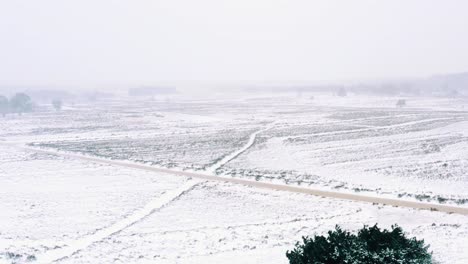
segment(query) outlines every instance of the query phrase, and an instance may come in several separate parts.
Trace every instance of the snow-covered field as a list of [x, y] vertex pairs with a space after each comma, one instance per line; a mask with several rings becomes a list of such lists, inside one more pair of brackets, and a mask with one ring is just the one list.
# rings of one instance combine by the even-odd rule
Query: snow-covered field
[[45, 111], [21, 116], [8, 116], [0, 121], [0, 263], [49, 262], [68, 263], [150, 263], [288, 263], [285, 254], [301, 236], [323, 233], [337, 225], [353, 230], [377, 223], [385, 228], [398, 222], [412, 237], [424, 238], [434, 252], [435, 259], [443, 263], [468, 263], [468, 216], [368, 204], [280, 191], [266, 190], [230, 183], [204, 181], [179, 175], [158, 173], [30, 150], [20, 149], [19, 145], [28, 144], [32, 146], [119, 160], [126, 160], [158, 167], [218, 174], [222, 177], [235, 177], [339, 191], [468, 207], [468, 102], [463, 100], [432, 98], [408, 99], [408, 108], [394, 108], [395, 98], [378, 98], [355, 96], [343, 98], [315, 95], [313, 100], [283, 96], [200, 101], [181, 99], [170, 102], [117, 100], [90, 105], [73, 105], [60, 112]]
[[468, 116], [467, 112], [445, 111], [437, 111], [430, 109], [359, 109], [337, 109], [296, 113], [284, 116], [276, 127], [262, 134], [257, 144], [236, 160], [219, 169], [218, 173], [231, 175], [237, 177], [248, 177], [263, 180], [283, 181], [288, 184], [295, 184], [319, 186], [329, 189], [373, 194], [426, 201], [463, 205], [468, 203]]

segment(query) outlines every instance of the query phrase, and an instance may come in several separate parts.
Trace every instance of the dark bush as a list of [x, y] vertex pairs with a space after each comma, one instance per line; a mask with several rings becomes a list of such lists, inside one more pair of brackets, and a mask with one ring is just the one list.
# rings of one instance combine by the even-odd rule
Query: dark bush
[[287, 251], [286, 255], [290, 264], [342, 264], [346, 263], [359, 264], [399, 264], [403, 263], [416, 264], [428, 264], [432, 263], [432, 255], [428, 251], [429, 246], [424, 244], [424, 240], [418, 240], [415, 238], [407, 238], [399, 226], [392, 226], [391, 230], [381, 229], [375, 225], [371, 227], [365, 226], [355, 234], [343, 230], [338, 226], [333, 230], [328, 232], [328, 236], [303, 237], [302, 243], [296, 243], [296, 247], [291, 251]]

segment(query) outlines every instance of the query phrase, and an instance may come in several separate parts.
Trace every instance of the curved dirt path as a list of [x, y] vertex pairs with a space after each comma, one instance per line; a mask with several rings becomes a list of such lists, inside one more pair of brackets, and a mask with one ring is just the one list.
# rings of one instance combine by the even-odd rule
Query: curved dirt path
[[362, 202], [372, 203], [417, 209], [421, 209], [466, 215], [468, 215], [468, 208], [448, 205], [427, 203], [397, 199], [372, 196], [368, 196], [349, 193], [322, 190], [310, 188], [271, 183], [244, 179], [223, 177], [200, 172], [196, 172], [180, 171], [171, 169], [159, 168], [148, 165], [135, 163], [134, 162], [113, 160], [102, 158], [72, 153], [58, 151], [25, 146], [15, 146], [28, 150], [80, 159], [100, 163], [121, 166], [149, 171], [171, 174], [205, 180], [235, 183], [260, 188], [308, 194], [318, 196]]

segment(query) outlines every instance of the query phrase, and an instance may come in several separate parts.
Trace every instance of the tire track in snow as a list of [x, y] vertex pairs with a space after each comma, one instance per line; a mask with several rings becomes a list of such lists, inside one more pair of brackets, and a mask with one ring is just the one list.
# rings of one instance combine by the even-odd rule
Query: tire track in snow
[[270, 129], [274, 126], [275, 123], [271, 123], [265, 128], [257, 131], [251, 134], [248, 141], [243, 147], [236, 151], [228, 155], [217, 162], [205, 170], [205, 171], [214, 175], [215, 171], [230, 161], [234, 159], [246, 151], [251, 147], [252, 147], [255, 142], [257, 135]]
[[126, 218], [113, 224], [110, 226], [99, 230], [93, 234], [77, 240], [65, 247], [51, 250], [38, 257], [38, 263], [50, 263], [64, 259], [74, 254], [79, 251], [84, 249], [96, 242], [98, 242], [127, 228], [142, 220], [158, 210], [164, 207], [171, 202], [178, 199], [180, 197], [193, 189], [199, 184], [203, 182], [199, 180], [189, 180], [177, 189], [167, 191], [162, 196], [158, 197], [151, 201], [142, 208]]

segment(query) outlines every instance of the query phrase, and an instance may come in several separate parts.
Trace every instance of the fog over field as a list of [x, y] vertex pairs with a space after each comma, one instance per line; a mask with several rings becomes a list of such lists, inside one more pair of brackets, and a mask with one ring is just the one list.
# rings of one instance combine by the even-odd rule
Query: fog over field
[[466, 1], [402, 1], [319, 1], [281, 0], [119, 1], [0, 0], [0, 263], [360, 263], [468, 263], [468, 22]]

